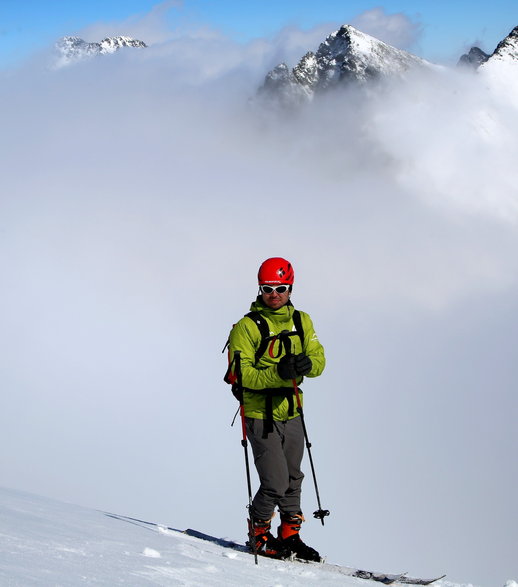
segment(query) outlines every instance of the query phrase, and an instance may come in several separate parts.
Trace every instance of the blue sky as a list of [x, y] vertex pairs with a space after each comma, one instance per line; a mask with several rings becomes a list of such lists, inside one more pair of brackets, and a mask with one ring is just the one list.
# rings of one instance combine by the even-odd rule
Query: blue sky
[[[387, 1], [383, 3], [336, 0], [329, 0], [318, 2], [306, 0], [249, 0], [242, 2], [235, 0], [174, 0], [160, 3], [155, 0], [95, 0], [81, 1], [63, 0], [39, 1], [0, 0], [0, 67], [16, 64], [34, 52], [49, 46], [60, 36], [79, 33], [98, 23], [113, 23], [114, 31], [121, 22], [141, 18], [159, 4], [171, 7], [166, 16], [168, 26], [172, 30], [182, 27], [210, 26], [241, 42], [254, 38], [271, 36], [287, 25], [308, 29], [329, 21], [331, 28], [338, 23], [349, 23], [364, 12], [380, 6], [388, 16], [401, 13], [419, 28], [420, 34], [414, 46], [408, 49], [430, 60], [440, 62], [455, 61], [465, 48], [477, 43], [489, 53], [496, 45], [518, 22], [518, 3], [514, 0], [496, 0], [489, 2], [458, 0], [454, 2], [438, 1]], [[101, 39], [85, 39], [92, 42]]]

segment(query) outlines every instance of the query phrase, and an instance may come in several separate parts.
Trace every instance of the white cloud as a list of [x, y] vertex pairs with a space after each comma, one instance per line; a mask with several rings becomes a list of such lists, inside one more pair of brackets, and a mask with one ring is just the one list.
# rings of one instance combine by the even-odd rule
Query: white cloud
[[352, 20], [350, 24], [362, 31], [389, 44], [398, 48], [408, 50], [412, 49], [422, 34], [422, 25], [418, 22], [413, 21], [410, 17], [403, 13], [398, 13], [388, 14], [383, 7], [377, 7], [365, 11]]
[[183, 0], [166, 0], [153, 6], [149, 12], [142, 15], [133, 15], [122, 21], [110, 22], [98, 22], [77, 32], [77, 35], [89, 42], [98, 42], [107, 37], [118, 36], [129, 36], [143, 41], [150, 45], [167, 41], [171, 39], [171, 29], [168, 25], [168, 17], [172, 12], [181, 10], [184, 4]]

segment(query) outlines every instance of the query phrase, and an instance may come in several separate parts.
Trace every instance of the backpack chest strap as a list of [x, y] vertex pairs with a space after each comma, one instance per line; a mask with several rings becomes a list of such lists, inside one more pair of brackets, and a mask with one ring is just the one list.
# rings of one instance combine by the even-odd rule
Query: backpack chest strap
[[[254, 361], [256, 365], [266, 351], [270, 342], [275, 339], [279, 335], [270, 336], [270, 331], [268, 323], [259, 311], [252, 311], [245, 315], [245, 316], [249, 318], [257, 325], [261, 338], [260, 343], [255, 353]], [[292, 318], [296, 334], [300, 337], [302, 349], [304, 347], [304, 333], [302, 323], [301, 315], [298, 310], [294, 310]], [[283, 351], [279, 348], [279, 355]], [[271, 351], [270, 354], [272, 356]]]

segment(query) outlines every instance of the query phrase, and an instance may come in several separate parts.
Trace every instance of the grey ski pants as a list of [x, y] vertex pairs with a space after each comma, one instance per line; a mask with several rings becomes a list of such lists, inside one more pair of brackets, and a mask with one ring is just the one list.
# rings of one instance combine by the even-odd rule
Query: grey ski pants
[[251, 515], [259, 520], [268, 520], [273, 516], [276, 505], [281, 513], [292, 514], [301, 512], [300, 498], [301, 494], [301, 486], [304, 475], [300, 469], [302, 459], [304, 451], [304, 435], [301, 418], [297, 417], [286, 421], [273, 421], [273, 430], [265, 436], [264, 429], [265, 421], [260, 419], [246, 418], [247, 435], [253, 451], [255, 465], [260, 479], [260, 486], [253, 500]]

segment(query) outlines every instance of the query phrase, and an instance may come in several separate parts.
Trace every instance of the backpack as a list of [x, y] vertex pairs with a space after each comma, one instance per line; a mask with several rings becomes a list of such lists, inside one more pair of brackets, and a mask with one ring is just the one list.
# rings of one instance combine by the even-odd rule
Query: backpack
[[[274, 357], [273, 352], [273, 347], [279, 335], [270, 336], [269, 326], [265, 318], [257, 311], [252, 311], [244, 315], [253, 321], [258, 327], [261, 337], [260, 343], [255, 353], [255, 365], [265, 352], [270, 344], [270, 356]], [[230, 361], [230, 349], [228, 353], [229, 363], [223, 379], [227, 383], [231, 385], [231, 391], [238, 401], [242, 402], [244, 388], [241, 381], [240, 355], [240, 351], [235, 352], [232, 361]], [[304, 332], [300, 312], [295, 309], [292, 317], [295, 328], [294, 334], [296, 333], [300, 338], [302, 345], [304, 344]], [[223, 352], [229, 347], [230, 343], [230, 337], [229, 337], [222, 351]], [[249, 390], [258, 393], [272, 390]], [[279, 357], [282, 352], [282, 348], [279, 348]]]

